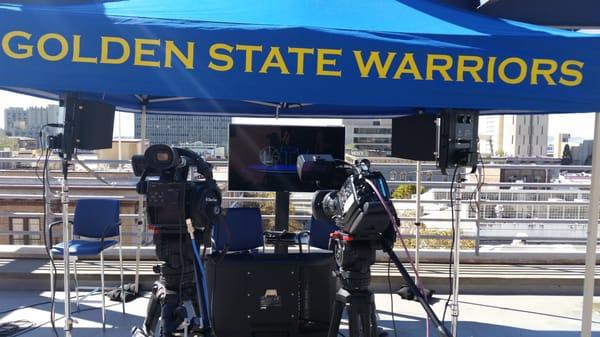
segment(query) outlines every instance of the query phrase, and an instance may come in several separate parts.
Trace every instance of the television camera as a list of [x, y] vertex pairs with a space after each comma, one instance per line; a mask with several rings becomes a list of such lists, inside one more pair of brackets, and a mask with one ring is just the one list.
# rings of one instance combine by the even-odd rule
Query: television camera
[[[163, 263], [155, 269], [160, 275], [159, 280], [154, 283], [151, 298], [148, 305], [146, 318], [142, 328], [134, 328], [133, 336], [154, 336], [159, 317], [161, 321], [160, 336], [165, 337], [190, 333], [195, 336], [212, 336], [211, 320], [209, 316], [206, 279], [203, 265], [198, 252], [199, 243], [195, 239], [209, 237], [212, 224], [219, 222], [221, 211], [221, 193], [212, 175], [212, 166], [199, 155], [189, 150], [160, 144], [150, 146], [143, 155], [132, 156], [133, 173], [141, 178], [136, 187], [137, 192], [146, 196], [148, 222], [155, 228], [154, 235], [157, 256]], [[190, 300], [198, 319], [188, 320], [184, 302]], [[188, 180], [192, 166], [196, 168], [194, 179]]]
[[387, 253], [435, 325], [441, 336], [450, 337], [450, 333], [434, 313], [427, 300], [408, 273], [393, 250], [397, 229], [397, 219], [386, 181], [381, 172], [370, 171], [370, 162], [365, 159], [358, 161], [353, 165], [340, 160], [336, 160], [330, 155], [299, 155], [297, 162], [297, 171], [301, 180], [312, 181], [319, 188], [330, 188], [314, 192], [312, 203], [313, 216], [319, 220], [333, 220], [340, 230], [331, 234], [330, 245], [334, 252], [337, 266], [335, 273], [342, 285], [336, 295], [333, 314], [327, 337], [337, 337], [344, 308], [348, 305], [348, 314], [350, 337], [372, 337], [381, 336], [378, 331], [373, 292], [369, 289], [370, 281], [370, 266], [375, 263], [376, 250], [381, 249]]

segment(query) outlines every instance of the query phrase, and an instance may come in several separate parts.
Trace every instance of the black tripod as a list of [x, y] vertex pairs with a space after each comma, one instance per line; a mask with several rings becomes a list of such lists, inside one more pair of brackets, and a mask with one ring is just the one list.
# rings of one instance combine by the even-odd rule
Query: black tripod
[[336, 294], [333, 314], [328, 333], [328, 337], [337, 337], [344, 308], [347, 307], [349, 324], [349, 337], [377, 337], [388, 336], [385, 332], [378, 334], [377, 320], [373, 293], [369, 290], [370, 280], [370, 267], [375, 261], [375, 254], [377, 249], [381, 249], [386, 252], [402, 275], [408, 287], [412, 290], [437, 329], [440, 336], [451, 337], [450, 333], [433, 311], [429, 304], [394, 252], [391, 245], [380, 236], [373, 238], [357, 238], [349, 234], [336, 231], [331, 237], [338, 269], [336, 273], [342, 283], [342, 287]]
[[[375, 261], [375, 241], [365, 240], [350, 241], [351, 236], [337, 232], [332, 241], [338, 269], [335, 273], [343, 284], [336, 294], [332, 318], [329, 329], [328, 337], [337, 337], [340, 323], [344, 310], [347, 306], [349, 325], [349, 331], [350, 337], [378, 337], [378, 331], [374, 295], [369, 288], [370, 282], [370, 267]], [[385, 337], [387, 334], [380, 335]]]
[[[186, 336], [201, 337], [213, 337], [214, 333], [210, 322], [205, 289], [198, 286], [204, 275], [198, 271], [194, 261], [194, 249], [189, 236], [181, 234], [170, 234], [155, 232], [154, 238], [157, 256], [164, 263], [154, 269], [160, 273], [160, 279], [154, 283], [151, 297], [148, 304], [146, 318], [141, 328], [133, 327], [132, 337], [154, 337], [160, 319], [160, 337]], [[190, 322], [184, 304], [190, 300], [196, 317]], [[201, 321], [197, 321], [197, 317], [202, 317]]]

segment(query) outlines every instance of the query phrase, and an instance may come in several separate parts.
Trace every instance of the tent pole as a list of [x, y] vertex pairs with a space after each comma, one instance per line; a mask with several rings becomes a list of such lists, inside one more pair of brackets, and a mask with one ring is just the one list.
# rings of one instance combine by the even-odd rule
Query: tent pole
[[[421, 219], [421, 197], [420, 193], [421, 189], [421, 161], [417, 161], [416, 168], [416, 211], [415, 222], [416, 226], [415, 241], [415, 266], [417, 273], [419, 272], [420, 254], [420, 241]], [[417, 280], [417, 285], [420, 286], [422, 285], [419, 277]]]
[[585, 260], [586, 264], [584, 284], [581, 337], [591, 337], [593, 300], [594, 295], [595, 273], [596, 257], [598, 233], [598, 224], [599, 210], [598, 205], [600, 201], [600, 145], [598, 140], [600, 136], [600, 113], [596, 113], [595, 120], [594, 143], [593, 148], [591, 185], [590, 200], [588, 210], [587, 243]]
[[[121, 123], [121, 112], [117, 112], [118, 116], [118, 160], [120, 161], [122, 161], [122, 142]], [[122, 167], [121, 162], [118, 164], [118, 168], [121, 169]]]
[[[144, 199], [143, 195], [139, 195], [138, 204], [138, 219], [137, 234], [136, 261], [136, 265], [135, 282], [135, 292], [138, 293], [139, 291], [139, 280], [140, 276], [139, 269], [140, 271], [141, 246], [143, 239], [143, 233], [145, 233], [147, 224], [146, 219], [146, 215], [144, 205]], [[147, 100], [144, 100], [142, 107], [141, 124], [141, 136], [140, 153], [144, 152], [146, 148], [146, 128], [147, 106]]]

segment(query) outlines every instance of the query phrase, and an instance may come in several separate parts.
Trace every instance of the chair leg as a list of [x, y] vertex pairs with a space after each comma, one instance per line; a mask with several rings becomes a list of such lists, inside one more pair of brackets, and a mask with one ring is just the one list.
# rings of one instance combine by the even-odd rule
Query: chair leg
[[77, 257], [74, 257], [73, 260], [74, 280], [76, 296], [76, 303], [77, 311], [81, 310], [80, 309], [80, 302], [79, 289], [77, 273]]
[[124, 282], [123, 267], [122, 246], [122, 236], [120, 232], [119, 234], [119, 252], [120, 272], [120, 282], [121, 290], [122, 310], [123, 314], [125, 314], [125, 297]]
[[[54, 269], [52, 268], [52, 264], [51, 262], [49, 266], [50, 268], [50, 285], [51, 297], [53, 293], [54, 294], [55, 285], [54, 282]], [[54, 311], [55, 308], [52, 308], [50, 309]], [[52, 258], [54, 257], [52, 256], [51, 256]], [[54, 312], [51, 313], [54, 314]]]
[[105, 304], [104, 285], [105, 287], [104, 280], [104, 262], [103, 251], [101, 251], [100, 254], [101, 274], [101, 290], [100, 295], [101, 293], [102, 307], [101, 313], [102, 315], [102, 324], [104, 330], [105, 328]]

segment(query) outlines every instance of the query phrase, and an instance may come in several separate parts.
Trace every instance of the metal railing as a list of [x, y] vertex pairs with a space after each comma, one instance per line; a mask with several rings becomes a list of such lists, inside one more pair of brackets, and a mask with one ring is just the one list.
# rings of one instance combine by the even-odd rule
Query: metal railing
[[[589, 190], [588, 184], [545, 182], [482, 182], [480, 190], [474, 178], [463, 184], [463, 202], [461, 212], [461, 222], [467, 226], [462, 239], [475, 241], [476, 252], [483, 243], [504, 242], [515, 240], [522, 241], [567, 242], [584, 243], [586, 233]], [[95, 165], [101, 175], [110, 175], [117, 184], [107, 185], [100, 183], [91, 183], [92, 176], [76, 168], [70, 183], [72, 200], [101, 196], [121, 200], [131, 211], [120, 214], [125, 222], [124, 236], [136, 236], [139, 217], [139, 197], [136, 193], [128, 161], [84, 160], [87, 165]], [[420, 222], [434, 227], [450, 229], [451, 215], [448, 208], [450, 180], [437, 174], [428, 176], [435, 181], [425, 180], [420, 183], [427, 191], [418, 198], [408, 199], [393, 199], [409, 238], [414, 237], [414, 226], [409, 225], [416, 222], [416, 209], [423, 209]], [[12, 218], [42, 218], [42, 184], [37, 180], [34, 170], [21, 167], [18, 171], [12, 170], [0, 170], [0, 199], [3, 203], [13, 200], [39, 202], [39, 211], [0, 210], [0, 221]], [[542, 170], [548, 180], [562, 170], [577, 171], [590, 171], [590, 166], [533, 165], [485, 164], [485, 174], [489, 176], [493, 170], [517, 169]], [[311, 194], [293, 194], [291, 201], [290, 219], [306, 224], [310, 219]], [[237, 196], [237, 192], [224, 195], [225, 207], [236, 203], [275, 203], [274, 196], [257, 197]], [[372, 163], [374, 170], [390, 168], [404, 172], [408, 176], [417, 171], [416, 163]], [[41, 235], [37, 230], [13, 230], [4, 225], [0, 230], [0, 238], [8, 236]], [[37, 158], [0, 158], [0, 166], [20, 162], [35, 166]], [[403, 184], [416, 184], [415, 180], [388, 180], [391, 189]], [[422, 233], [420, 239], [449, 239], [448, 235]], [[422, 163], [422, 172], [438, 171], [433, 164]], [[268, 222], [273, 220], [275, 214], [263, 214], [263, 219]], [[227, 162], [213, 162], [218, 169], [226, 168]], [[58, 178], [50, 181], [53, 188], [58, 187]], [[58, 217], [62, 214], [54, 212], [51, 216]], [[57, 164], [58, 160], [53, 158], [49, 162]], [[227, 180], [222, 178], [217, 181], [223, 184]], [[565, 236], [566, 231], [572, 233]]]

